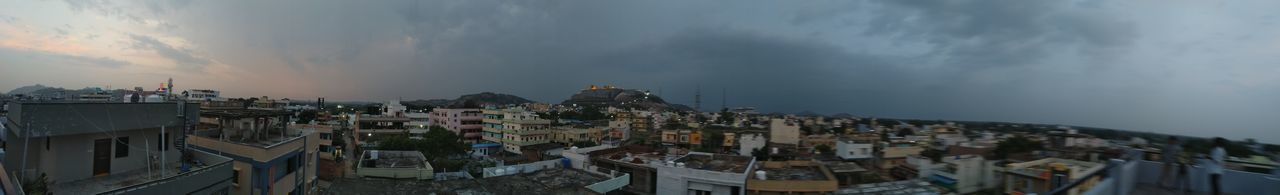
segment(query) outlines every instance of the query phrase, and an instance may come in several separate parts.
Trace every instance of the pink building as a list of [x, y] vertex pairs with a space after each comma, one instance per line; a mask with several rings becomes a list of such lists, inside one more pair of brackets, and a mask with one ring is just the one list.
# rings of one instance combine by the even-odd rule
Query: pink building
[[473, 144], [477, 143], [481, 140], [482, 122], [483, 115], [480, 109], [476, 108], [438, 108], [433, 109], [429, 117], [430, 125], [443, 127], [463, 137], [464, 142], [468, 144]]

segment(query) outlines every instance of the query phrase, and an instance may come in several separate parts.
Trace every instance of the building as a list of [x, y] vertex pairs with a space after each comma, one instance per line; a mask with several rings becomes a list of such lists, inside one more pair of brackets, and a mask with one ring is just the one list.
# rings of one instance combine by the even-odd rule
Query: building
[[1055, 158], [1045, 158], [1043, 159], [1019, 163], [1012, 163], [1005, 165], [1006, 169], [1004, 181], [1004, 192], [1008, 194], [1045, 194], [1051, 190], [1067, 184], [1071, 182], [1086, 182], [1086, 184], [1082, 184], [1071, 190], [1068, 194], [1079, 194], [1095, 184], [1102, 179], [1089, 177], [1089, 181], [1078, 181], [1086, 176], [1103, 169], [1103, 164], [1097, 163]]
[[[501, 146], [502, 151], [518, 154], [522, 153], [522, 147], [529, 146], [537, 144], [550, 143], [552, 139], [550, 128], [551, 120], [542, 119], [535, 113], [527, 111], [521, 108], [515, 108], [499, 109], [492, 106], [481, 111], [482, 115], [482, 129], [484, 133], [481, 144]], [[499, 151], [486, 151], [486, 154], [492, 154]], [[473, 144], [473, 150], [477, 148]]]
[[[319, 139], [318, 145], [318, 149], [319, 158], [325, 160], [334, 160], [341, 155], [342, 150], [336, 148], [332, 143], [335, 138], [334, 130], [334, 126], [326, 125], [298, 124], [294, 124], [289, 128], [307, 131], [313, 131]], [[340, 137], [335, 139], [341, 139]]]
[[746, 180], [746, 184], [747, 194], [831, 194], [839, 189], [839, 182], [829, 169], [824, 165], [811, 161], [762, 161], [759, 165], [754, 174]]
[[880, 159], [880, 166], [884, 169], [889, 169], [902, 164], [906, 164], [906, 157], [910, 155], [917, 155], [926, 149], [918, 145], [919, 144], [908, 142], [894, 142], [892, 143], [882, 143], [885, 145], [882, 149], [882, 153]]
[[201, 89], [191, 89], [184, 92], [187, 94], [186, 100], [191, 100], [214, 101], [220, 101], [225, 100], [220, 96], [220, 92], [215, 90]]
[[853, 160], [863, 160], [875, 158], [874, 148], [875, 142], [872, 140], [863, 140], [847, 138], [840, 138], [835, 145], [836, 156], [846, 161]]
[[649, 165], [653, 163], [662, 163], [666, 156], [658, 150], [647, 146], [637, 145], [628, 145], [615, 148], [600, 149], [587, 153], [590, 159], [590, 163], [584, 166], [583, 170], [605, 175], [630, 174], [630, 183], [621, 190], [637, 194], [655, 194], [657, 191], [657, 186], [658, 174], [656, 169]]
[[471, 144], [481, 143], [482, 137], [482, 127], [485, 125], [482, 123], [483, 115], [481, 109], [475, 108], [437, 108], [432, 110], [430, 116], [430, 124], [442, 127], [462, 137], [464, 143]]
[[288, 112], [276, 110], [237, 109], [235, 110], [217, 110], [201, 111], [201, 124], [187, 139], [187, 143], [194, 149], [225, 156], [234, 159], [233, 165], [232, 194], [306, 194], [316, 186], [320, 143], [320, 139], [313, 128], [289, 128]]
[[[6, 144], [3, 167], [8, 174], [3, 179], [17, 178], [12, 183], [36, 182], [43, 175], [51, 194], [225, 194], [233, 187], [231, 159], [207, 152], [186, 149], [182, 143], [184, 125], [195, 125], [199, 111], [198, 104], [170, 102], [162, 103], [28, 103], [10, 102], [5, 124]], [[183, 160], [184, 153], [190, 156], [191, 160]], [[10, 186], [3, 186], [6, 190], [15, 189]]]
[[701, 145], [701, 131], [685, 130], [663, 130], [661, 139], [664, 144], [670, 144], [684, 146]]
[[771, 120], [770, 125], [770, 138], [769, 143], [780, 143], [785, 144], [798, 145], [800, 140], [800, 125], [796, 121], [789, 119], [780, 119], [776, 118]]
[[943, 158], [943, 163], [930, 171], [930, 179], [937, 185], [961, 194], [967, 194], [987, 189], [994, 189], [1003, 184], [1002, 175], [1003, 173], [1002, 168], [996, 165], [996, 161], [989, 161], [978, 155], [960, 155], [958, 156], [948, 156]]
[[759, 134], [742, 134], [738, 139], [739, 149], [738, 153], [742, 156], [752, 156], [752, 151], [759, 149], [763, 149], [765, 147], [767, 139], [763, 135]]
[[396, 112], [382, 115], [358, 114], [353, 116], [354, 124], [352, 130], [354, 138], [353, 145], [363, 148], [375, 148], [377, 145], [376, 137], [387, 136], [398, 136], [408, 134], [408, 123], [412, 120], [401, 112]]
[[715, 195], [744, 194], [746, 190], [746, 181], [750, 171], [757, 165], [753, 157], [692, 152], [686, 155], [668, 162], [653, 162], [649, 164], [657, 170], [658, 176], [656, 194], [711, 194]]
[[590, 142], [596, 144], [601, 144], [605, 135], [604, 129], [592, 127], [593, 128], [583, 128], [564, 127], [552, 130], [552, 141], [566, 146], [571, 146], [575, 143], [580, 142]]
[[394, 151], [372, 150], [367, 150], [362, 153], [356, 169], [356, 174], [362, 177], [375, 177], [386, 178], [427, 180], [434, 179], [434, 175], [433, 168], [422, 153], [418, 151]]

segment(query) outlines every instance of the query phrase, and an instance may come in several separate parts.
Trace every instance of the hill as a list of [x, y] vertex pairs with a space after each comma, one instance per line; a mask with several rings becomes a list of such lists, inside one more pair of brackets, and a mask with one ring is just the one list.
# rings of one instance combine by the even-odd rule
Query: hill
[[533, 103], [533, 101], [514, 95], [487, 92], [483, 92], [481, 93], [463, 95], [453, 100], [441, 99], [417, 100], [400, 102], [401, 104], [411, 107], [456, 108], [478, 106], [487, 104], [502, 105], [516, 104]]

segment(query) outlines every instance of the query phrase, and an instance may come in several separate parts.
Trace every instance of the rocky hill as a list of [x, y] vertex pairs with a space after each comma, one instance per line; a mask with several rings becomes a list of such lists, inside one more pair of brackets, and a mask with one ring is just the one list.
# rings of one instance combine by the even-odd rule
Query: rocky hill
[[649, 110], [665, 110], [673, 107], [666, 103], [662, 98], [645, 91], [617, 88], [607, 86], [602, 88], [593, 86], [576, 93], [560, 104], [564, 105], [593, 106], [605, 106], [622, 107]]
[[514, 95], [486, 92], [482, 92], [482, 93], [463, 95], [453, 100], [443, 99], [417, 100], [401, 102], [401, 104], [408, 106], [412, 106], [453, 108], [457, 108], [475, 106], [490, 104], [502, 105], [515, 104], [533, 103], [533, 101]]

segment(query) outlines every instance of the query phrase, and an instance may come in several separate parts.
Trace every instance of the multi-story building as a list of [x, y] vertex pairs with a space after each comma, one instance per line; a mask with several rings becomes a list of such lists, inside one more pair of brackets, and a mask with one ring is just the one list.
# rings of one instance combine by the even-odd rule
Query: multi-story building
[[756, 166], [756, 161], [751, 156], [741, 156], [692, 152], [686, 155], [668, 162], [650, 162], [649, 165], [657, 170], [657, 185], [656, 194], [744, 194], [746, 190], [746, 181], [750, 171]]
[[318, 145], [318, 149], [319, 158], [325, 160], [335, 160], [335, 157], [341, 156], [342, 151], [336, 148], [332, 143], [334, 139], [342, 139], [340, 138], [336, 138], [334, 132], [334, 126], [326, 125], [298, 124], [290, 125], [290, 128], [309, 131], [313, 131], [319, 139]]
[[879, 157], [881, 169], [890, 169], [898, 165], [905, 164], [906, 162], [906, 157], [912, 155], [917, 155], [926, 149], [918, 144], [910, 142], [894, 142], [890, 143], [882, 143], [883, 145], [880, 158]]
[[597, 144], [601, 144], [605, 135], [603, 128], [584, 128], [560, 127], [552, 130], [552, 141], [566, 146], [570, 146], [578, 142], [584, 142], [582, 141], [591, 142]]
[[[545, 143], [550, 143], [552, 139], [550, 128], [551, 121], [539, 118], [537, 114], [520, 108], [511, 108], [501, 109], [492, 107], [482, 110], [483, 116], [482, 123], [483, 121], [484, 141], [480, 144], [501, 144], [502, 151], [518, 154], [522, 154], [522, 147]], [[498, 151], [491, 151], [487, 154], [491, 154]], [[473, 150], [477, 147], [473, 145]]]
[[217, 101], [225, 100], [220, 96], [220, 92], [215, 90], [201, 89], [192, 89], [185, 91], [187, 95], [186, 99], [189, 100]]
[[408, 128], [407, 124], [411, 119], [401, 113], [396, 115], [379, 115], [357, 114], [351, 119], [355, 121], [352, 130], [354, 139], [352, 144], [362, 148], [372, 148], [377, 146], [377, 136], [391, 136], [404, 135], [408, 133]]
[[200, 115], [202, 123], [200, 127], [188, 137], [187, 142], [194, 149], [229, 157], [233, 159], [234, 174], [231, 180], [233, 194], [307, 194], [316, 186], [320, 145], [321, 141], [314, 128], [289, 128], [289, 113], [284, 111], [270, 110], [238, 109], [240, 110], [218, 110], [202, 111]]
[[761, 161], [752, 176], [747, 178], [746, 185], [747, 194], [832, 194], [839, 188], [839, 182], [828, 167], [822, 164], [811, 161]]
[[661, 139], [663, 143], [684, 146], [696, 146], [702, 144], [702, 136], [701, 131], [685, 130], [663, 130]]
[[800, 125], [795, 121], [787, 119], [774, 118], [776, 119], [771, 119], [770, 126], [770, 138], [769, 143], [776, 143], [798, 145], [800, 140]]
[[[200, 111], [197, 103], [179, 103], [175, 102], [155, 103], [28, 103], [10, 102], [5, 131], [7, 144], [3, 170], [19, 179], [11, 183], [24, 183], [47, 182], [49, 194], [226, 194], [232, 187], [232, 173], [231, 159], [207, 152], [187, 149], [182, 142], [184, 125], [195, 125]], [[192, 157], [184, 161], [183, 153]], [[14, 186], [4, 186], [7, 191]], [[11, 175], [3, 175], [7, 181]]]
[[1011, 163], [1005, 165], [1004, 190], [1005, 194], [1044, 194], [1056, 188], [1064, 186], [1069, 183], [1076, 182], [1086, 182], [1070, 190], [1069, 194], [1078, 194], [1089, 189], [1094, 184], [1098, 183], [1102, 179], [1095, 177], [1088, 177], [1089, 181], [1077, 181], [1092, 173], [1103, 170], [1103, 164], [1097, 163], [1055, 158], [1045, 158], [1043, 159], [1019, 163]]
[[429, 116], [431, 125], [440, 126], [462, 137], [464, 143], [471, 144], [481, 143], [482, 137], [482, 127], [484, 126], [482, 120], [484, 117], [481, 109], [475, 108], [434, 108]]

